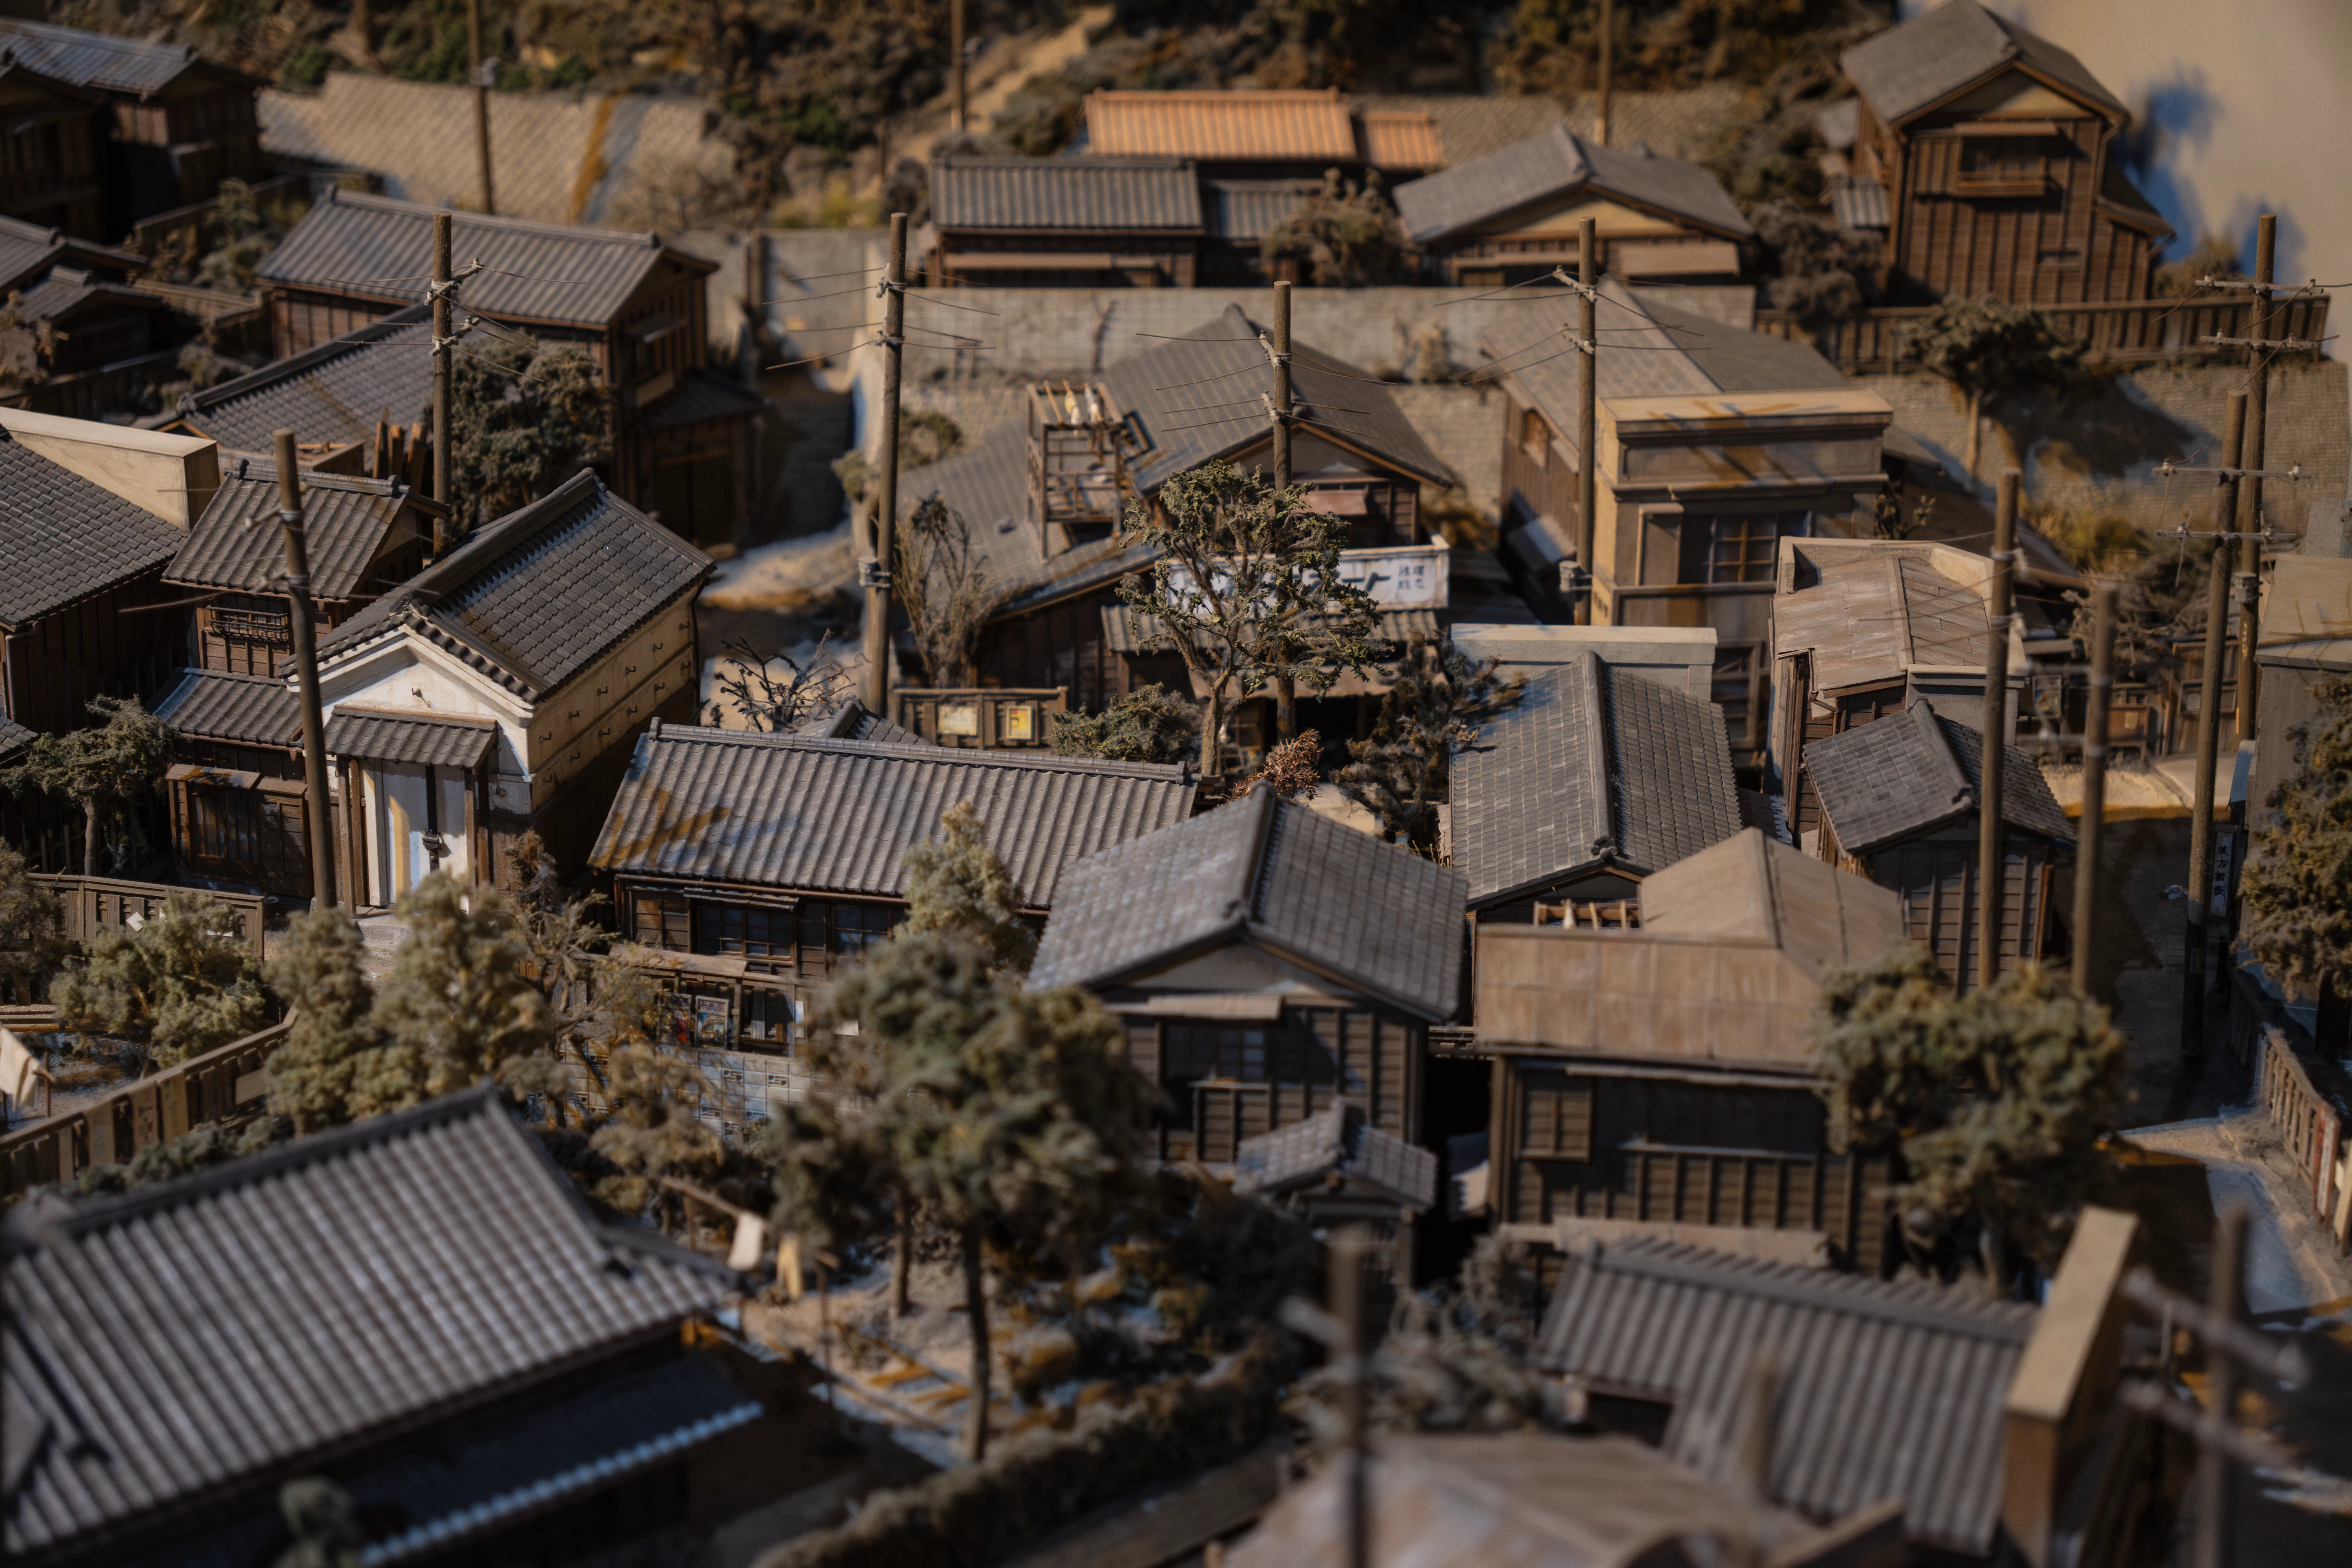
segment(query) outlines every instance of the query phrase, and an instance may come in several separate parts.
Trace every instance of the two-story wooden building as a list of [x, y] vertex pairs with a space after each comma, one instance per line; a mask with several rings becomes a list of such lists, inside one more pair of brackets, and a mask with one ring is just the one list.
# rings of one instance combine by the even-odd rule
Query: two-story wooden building
[[11, 57], [0, 65], [0, 112], [6, 116], [7, 134], [0, 142], [0, 214], [33, 227], [60, 230], [95, 239], [104, 229], [97, 125], [102, 101], [97, 94], [47, 75]]
[[[458, 291], [465, 313], [526, 331], [545, 342], [572, 344], [587, 353], [606, 383], [612, 401], [608, 481], [614, 491], [685, 537], [704, 542], [730, 542], [749, 516], [755, 421], [766, 405], [756, 393], [710, 369], [706, 281], [717, 265], [664, 244], [658, 235], [571, 227], [461, 212], [454, 216], [453, 254], [460, 267], [483, 266], [465, 278]], [[434, 209], [419, 204], [333, 190], [315, 205], [260, 268], [275, 352], [284, 360], [416, 305], [428, 291]], [[423, 403], [390, 414], [394, 424], [421, 416]], [[422, 352], [374, 350], [381, 356]]]
[[1913, 304], [1989, 293], [2014, 304], [2124, 301], [2148, 297], [2156, 252], [2174, 231], [2126, 175], [2118, 140], [2132, 120], [2122, 102], [2074, 56], [1972, 0], [1951, 0], [1855, 45], [1841, 59], [1860, 97], [1843, 199], [1851, 216], [1885, 216], [1889, 303]]

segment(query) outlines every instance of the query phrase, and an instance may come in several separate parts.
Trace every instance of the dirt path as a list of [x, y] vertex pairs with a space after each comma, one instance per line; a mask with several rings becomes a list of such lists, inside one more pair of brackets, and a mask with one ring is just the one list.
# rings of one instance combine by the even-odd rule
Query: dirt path
[[[1092, 5], [1082, 8], [1068, 26], [1052, 34], [1023, 34], [995, 40], [973, 63], [968, 74], [967, 123], [974, 132], [984, 132], [990, 121], [1030, 78], [1059, 68], [1087, 51], [1089, 33], [1109, 22], [1114, 13], [1110, 5]], [[894, 157], [907, 157], [929, 164], [933, 146], [948, 132], [950, 100], [945, 92], [909, 117], [924, 129], [909, 131], [895, 141]]]

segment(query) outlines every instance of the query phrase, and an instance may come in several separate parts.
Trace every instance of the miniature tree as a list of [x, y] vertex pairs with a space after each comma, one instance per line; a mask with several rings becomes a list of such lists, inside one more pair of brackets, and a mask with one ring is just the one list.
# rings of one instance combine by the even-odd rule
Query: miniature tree
[[592, 917], [607, 900], [601, 891], [568, 898], [556, 873], [554, 859], [536, 830], [526, 832], [508, 853], [508, 864], [514, 882], [510, 898], [520, 934], [530, 953], [530, 966], [541, 991], [556, 1011], [560, 1027], [572, 1017], [576, 1003], [586, 996], [599, 952], [613, 935]]
[[1412, 244], [1375, 172], [1360, 185], [1342, 180], [1336, 169], [1327, 172], [1322, 191], [1300, 202], [1260, 240], [1263, 256], [1271, 268], [1291, 262], [1305, 275], [1300, 280], [1320, 287], [1364, 287], [1413, 282]]
[[613, 1114], [592, 1136], [591, 1147], [621, 1173], [599, 1183], [594, 1195], [623, 1213], [638, 1214], [656, 1207], [666, 1232], [677, 1232], [683, 1206], [660, 1185], [665, 1176], [708, 1183], [726, 1168], [727, 1150], [717, 1131], [699, 1120], [696, 1112], [712, 1090], [698, 1066], [684, 1054], [659, 1042], [667, 1009], [641, 973], [608, 965], [599, 986], [601, 1008], [614, 1021], [607, 1038], [608, 1092]]
[[77, 802], [83, 808], [85, 830], [83, 875], [96, 876], [100, 838], [106, 838], [110, 867], [121, 870], [143, 856], [145, 841], [138, 807], [154, 796], [170, 764], [171, 733], [162, 721], [146, 712], [136, 699], [100, 696], [90, 699], [87, 708], [104, 722], [61, 735], [43, 734], [35, 738], [23, 761], [0, 777], [13, 794], [36, 786]]
[[279, 1510], [291, 1542], [272, 1563], [272, 1568], [359, 1568], [365, 1542], [352, 1500], [343, 1488], [331, 1480], [317, 1477], [305, 1477], [288, 1481], [279, 1490]]
[[1002, 596], [992, 588], [985, 567], [973, 554], [969, 525], [962, 514], [935, 494], [922, 500], [895, 531], [897, 599], [906, 616], [928, 680], [934, 688], [969, 688], [977, 684], [976, 652], [981, 631]]
[[1272, 789], [1279, 799], [1298, 804], [1311, 797], [1320, 784], [1321, 740], [1318, 731], [1309, 730], [1288, 741], [1281, 742], [1268, 749], [1260, 770], [1244, 782], [1235, 794], [1242, 795], [1259, 785]]
[[1036, 949], [1036, 933], [1019, 915], [1024, 896], [1008, 868], [985, 840], [984, 826], [975, 806], [966, 801], [950, 808], [941, 817], [942, 837], [910, 848], [907, 854], [908, 914], [901, 929], [910, 933], [944, 930], [958, 930], [979, 942], [999, 970], [1025, 974]]
[[1417, 643], [1410, 647], [1382, 703], [1370, 737], [1348, 743], [1350, 760], [1337, 775], [1343, 793], [1379, 818], [1384, 839], [1426, 847], [1434, 842], [1437, 806], [1449, 794], [1451, 755], [1474, 739], [1482, 720], [1518, 701], [1524, 682], [1497, 675], [1497, 660], [1475, 661], [1446, 638], [1435, 644]]
[[[713, 685], [751, 731], [776, 733], [791, 732], [804, 721], [836, 707], [847, 692], [849, 679], [836, 662], [827, 657], [828, 632], [805, 665], [781, 649], [772, 658], [759, 654], [746, 639], [730, 639], [721, 650], [735, 660], [734, 672], [717, 675]], [[716, 700], [708, 706], [711, 720], [716, 723], [724, 710]], [[782, 661], [787, 673], [779, 675], [772, 667]]]
[[1782, 198], [1762, 204], [1752, 214], [1759, 238], [1769, 255], [1776, 272], [1769, 289], [1771, 306], [1816, 333], [1858, 315], [1877, 296], [1876, 279], [1885, 260], [1881, 238], [1865, 231], [1842, 229], [1815, 205]]
[[2057, 976], [2030, 963], [2000, 976], [1992, 986], [1956, 996], [1931, 954], [1915, 946], [1864, 969], [1834, 973], [1824, 984], [1816, 1056], [1832, 1146], [1897, 1156], [1907, 1177], [1895, 1193], [1906, 1237], [1921, 1248], [1948, 1241], [1964, 1253], [1969, 1239], [1989, 1280], [2005, 1284], [2011, 1247], [2044, 1267], [2054, 1265], [2088, 1189], [2106, 1163], [2098, 1141], [2113, 1129], [2122, 1102], [2126, 1042], [2103, 1007], [2077, 997]]
[[1118, 538], [1153, 552], [1153, 564], [1119, 581], [1118, 595], [1158, 623], [1148, 646], [1172, 647], [1208, 699], [1202, 731], [1202, 772], [1212, 778], [1223, 772], [1222, 731], [1231, 693], [1250, 697], [1271, 682], [1285, 679], [1327, 691], [1341, 668], [1360, 674], [1373, 658], [1377, 612], [1368, 594], [1340, 579], [1339, 560], [1346, 526], [1311, 506], [1302, 487], [1277, 490], [1262, 473], [1217, 460], [1169, 479], [1153, 503], [1139, 498], [1130, 505]]
[[409, 931], [371, 1011], [371, 1021], [384, 1036], [383, 1046], [362, 1056], [352, 1079], [350, 1107], [360, 1117], [394, 1110], [469, 1086], [530, 1058], [543, 1058], [557, 1020], [529, 973], [531, 955], [510, 902], [494, 889], [464, 887], [446, 872], [435, 872], [401, 899], [394, 911]]
[[286, 1037], [268, 1060], [271, 1112], [291, 1119], [298, 1132], [305, 1134], [352, 1121], [352, 1084], [363, 1058], [382, 1050], [384, 1036], [371, 1017], [376, 996], [363, 968], [364, 943], [358, 926], [340, 909], [299, 912], [289, 921], [287, 938], [267, 968], [268, 984], [290, 1008], [293, 1019]]
[[599, 457], [606, 441], [608, 399], [593, 360], [577, 347], [546, 344], [504, 329], [498, 333], [475, 336], [457, 350], [451, 369], [451, 478], [453, 515], [464, 529], [500, 516], [548, 492]]
[[2295, 748], [2295, 771], [2269, 801], [2276, 820], [2255, 834], [2243, 877], [2242, 931], [2254, 957], [2282, 980], [2320, 994], [2321, 1047], [2342, 1054], [2346, 999], [2352, 999], [2352, 679], [2339, 676], [2318, 682], [2314, 689], [2318, 712], [2292, 731]]
[[13, 847], [0, 845], [0, 983], [6, 984], [5, 1000], [20, 1005], [37, 1000], [68, 952], [61, 905], [51, 889], [33, 879], [25, 857]]
[[232, 934], [229, 911], [216, 900], [201, 893], [175, 892], [136, 929], [101, 927], [89, 941], [87, 959], [68, 962], [50, 991], [63, 1026], [130, 1042], [138, 1051], [142, 1068], [170, 1066], [257, 1030], [268, 1019], [268, 1002], [246, 942]]
[[1983, 416], [1988, 410], [2034, 394], [2070, 400], [2104, 384], [2105, 377], [2087, 364], [2082, 346], [2063, 335], [2042, 311], [2029, 306], [2011, 306], [1990, 295], [1971, 299], [1948, 299], [1937, 305], [1932, 316], [1911, 334], [1911, 346], [1923, 367], [1952, 383], [1967, 398], [1969, 424], [1967, 470], [1972, 479], [1979, 466]]
[[1100, 714], [1060, 711], [1050, 716], [1048, 748], [1054, 754], [1126, 762], [1173, 763], [1192, 760], [1199, 755], [1201, 707], [1154, 684], [1140, 686]]

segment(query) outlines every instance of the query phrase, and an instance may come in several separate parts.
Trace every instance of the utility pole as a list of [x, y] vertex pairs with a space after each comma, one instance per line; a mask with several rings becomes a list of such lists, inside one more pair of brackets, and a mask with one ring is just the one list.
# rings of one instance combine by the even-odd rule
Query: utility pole
[[288, 428], [274, 432], [275, 457], [278, 471], [285, 578], [289, 602], [289, 620], [299, 695], [308, 806], [306, 824], [313, 876], [313, 911], [336, 906], [333, 842], [315, 630], [295, 433]]
[[454, 342], [452, 328], [452, 216], [447, 211], [437, 211], [433, 216], [432, 299], [432, 405], [433, 447], [432, 499], [446, 510], [436, 521], [435, 552], [437, 558], [455, 540], [454, 518], [446, 511], [450, 505], [451, 470], [451, 353]]
[[470, 63], [474, 85], [476, 132], [481, 212], [488, 215], [495, 212], [488, 120], [489, 80], [485, 72], [482, 41], [482, 21], [481, 0], [467, 0], [467, 24]]
[[1609, 143], [1612, 90], [1614, 0], [1601, 0], [1598, 49], [1597, 104], [1592, 132], [1595, 142], [1605, 148]]
[[[2228, 1568], [2234, 1508], [2229, 1457], [2219, 1444], [2200, 1445], [2193, 1484], [2196, 1529], [2191, 1549], [2191, 1568]], [[2210, 1258], [2208, 1305], [2209, 1321], [2233, 1325], [2240, 1321], [2248, 1211], [2241, 1201], [2227, 1205], [2219, 1215]], [[2231, 1349], [2217, 1336], [2208, 1344], [2207, 1402], [2210, 1413], [2228, 1428], [2235, 1429], [2241, 1370]]]
[[2243, 391], [2228, 394], [2223, 424], [2223, 458], [2212, 513], [2212, 531], [2217, 536], [2210, 568], [2200, 701], [2189, 883], [2185, 889], [2184, 970], [2181, 1025], [2184, 1054], [2202, 1054], [2207, 977], [2207, 943], [2214, 858], [2213, 811], [2220, 730], [2220, 700], [2227, 640], [2230, 543], [2227, 536], [2236, 515], [2248, 396]]
[[892, 214], [888, 266], [880, 288], [885, 302], [885, 325], [878, 341], [885, 351], [881, 440], [883, 447], [877, 499], [872, 520], [875, 557], [860, 564], [866, 599], [863, 643], [866, 660], [863, 700], [867, 710], [880, 718], [888, 716], [890, 641], [891, 574], [897, 508], [904, 313], [904, 286], [908, 236], [908, 215]]
[[2084, 731], [2084, 768], [2073, 920], [2072, 984], [2077, 996], [2090, 1000], [2095, 923], [2096, 920], [2109, 713], [2113, 680], [2112, 665], [2117, 590], [2113, 581], [2102, 581], [2094, 585], [2091, 669]]
[[[1277, 493], [1286, 492], [1292, 484], [1293, 464], [1292, 449], [1291, 331], [1292, 284], [1285, 279], [1274, 282], [1274, 316], [1270, 355], [1272, 362], [1272, 431], [1274, 481]], [[1292, 740], [1297, 732], [1296, 681], [1286, 674], [1276, 680], [1276, 732], [1279, 740]]]
[[[951, 136], [961, 136], [967, 129], [966, 19], [965, 0], [950, 0], [950, 36]], [[887, 179], [889, 172], [886, 166], [883, 176]]]
[[1344, 1426], [1345, 1559], [1346, 1568], [1369, 1568], [1371, 1562], [1369, 1485], [1369, 1428], [1364, 1263], [1369, 1249], [1363, 1234], [1350, 1227], [1333, 1237], [1328, 1252], [1330, 1310], [1340, 1332], [1334, 1352], [1340, 1363], [1340, 1401]]
[[2248, 349], [2249, 382], [2243, 468], [2257, 471], [2244, 478], [2237, 530], [2240, 533], [2237, 590], [2241, 613], [2235, 738], [2242, 743], [2256, 739], [2258, 686], [2259, 576], [2263, 528], [2262, 514], [2266, 436], [2267, 368], [2271, 354], [2272, 300], [2275, 258], [2276, 217], [2267, 212], [2259, 217], [2251, 336], [2256, 341]]
[[1581, 352], [1580, 383], [1577, 558], [1572, 566], [1580, 582], [1572, 591], [1571, 618], [1574, 625], [1591, 625], [1596, 581], [1593, 564], [1597, 486], [1597, 358], [1596, 311], [1597, 284], [1597, 223], [1593, 217], [1584, 217], [1579, 226]]
[[2008, 680], [2016, 523], [2021, 473], [2014, 468], [2003, 470], [1998, 490], [1980, 722], [1979, 830], [1978, 865], [1977, 987], [1989, 989], [1999, 977], [2005, 883], [2004, 807]]

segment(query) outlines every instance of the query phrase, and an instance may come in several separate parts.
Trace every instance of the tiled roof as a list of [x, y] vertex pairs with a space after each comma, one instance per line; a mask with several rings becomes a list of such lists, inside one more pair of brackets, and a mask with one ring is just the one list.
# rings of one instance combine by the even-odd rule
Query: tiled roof
[[[147, 96], [166, 87], [190, 68], [206, 63], [193, 47], [145, 42], [86, 30], [12, 17], [0, 17], [0, 50], [41, 74], [74, 86], [99, 90]], [[207, 65], [208, 71], [258, 86], [260, 79], [223, 66]]]
[[1014, 229], [1198, 230], [1202, 226], [1200, 184], [1192, 165], [1183, 159], [1081, 157], [1045, 159], [993, 157], [941, 159], [931, 170], [931, 209], [934, 221], [943, 228]]
[[591, 470], [584, 469], [545, 497], [488, 525], [411, 581], [373, 602], [320, 644], [322, 662], [410, 627], [475, 663], [535, 702], [563, 684], [707, 576], [713, 568], [709, 557], [605, 489]]
[[1641, 931], [1670, 938], [1770, 943], [1817, 980], [1832, 970], [1868, 964], [1910, 940], [1902, 896], [1749, 827], [1648, 878], [1640, 889]]
[[39, 321], [59, 321], [82, 306], [97, 300], [125, 309], [163, 310], [166, 302], [155, 296], [128, 286], [98, 279], [83, 268], [56, 264], [35, 282], [17, 290], [16, 308], [28, 319]]
[[299, 744], [301, 721], [299, 696], [284, 680], [268, 677], [191, 668], [184, 671], [178, 684], [155, 706], [155, 716], [178, 733], [195, 738], [244, 744], [290, 746]]
[[649, 1237], [603, 1228], [494, 1089], [484, 1089], [310, 1137], [117, 1199], [18, 1209], [10, 1218], [5, 1397], [8, 1447], [5, 1543], [10, 1555], [93, 1542], [95, 1535], [297, 1464], [316, 1465], [381, 1433], [467, 1405], [581, 1360], [677, 1335], [681, 1321], [719, 1305], [729, 1277], [707, 1261]]
[[1702, 165], [1649, 152], [1598, 145], [1557, 122], [1528, 141], [1397, 186], [1395, 197], [1399, 214], [1414, 242], [1426, 247], [1534, 205], [1584, 187], [1650, 208], [1727, 237], [1748, 237], [1754, 230], [1713, 174]]
[[1840, 60], [1847, 76], [1884, 120], [1895, 125], [2005, 66], [2014, 64], [2037, 74], [2119, 121], [2129, 119], [2126, 109], [2074, 55], [1970, 0], [1949, 0], [1943, 5], [1889, 28], [1846, 50]]
[[1181, 767], [1092, 762], [1038, 754], [759, 733], [656, 723], [641, 738], [591, 858], [604, 872], [890, 897], [904, 895], [906, 851], [936, 837], [942, 814], [961, 802], [975, 805], [988, 837], [1032, 909], [1051, 906], [1067, 867], [1089, 854], [1185, 819], [1195, 788]]
[[493, 721], [366, 711], [343, 706], [329, 714], [324, 733], [325, 749], [330, 755], [423, 765], [467, 769], [478, 766], [496, 742], [499, 730]]
[[143, 257], [69, 236], [59, 229], [37, 226], [11, 217], [0, 216], [0, 289], [20, 288], [26, 280], [61, 260], [92, 270], [115, 270], [126, 277], [144, 269], [148, 264]]
[[[302, 507], [313, 593], [321, 599], [365, 598], [397, 584], [369, 579], [368, 565], [403, 538], [430, 533], [430, 520], [422, 509], [433, 507], [395, 480], [306, 472], [302, 479]], [[285, 571], [278, 469], [273, 462], [241, 458], [226, 465], [222, 482], [165, 575], [165, 581], [190, 586], [262, 592]]]
[[793, 732], [805, 737], [876, 742], [894, 745], [929, 744], [923, 737], [866, 710], [859, 700], [852, 696], [830, 711], [805, 719]]
[[2098, 199], [2101, 207], [2129, 226], [2160, 237], [2169, 237], [2176, 232], [2172, 225], [2146, 195], [2137, 189], [2119, 160], [2110, 159], [2104, 165]]
[[188, 536], [159, 518], [36, 453], [14, 438], [0, 438], [0, 623], [15, 628], [172, 560]]
[[[656, 266], [665, 261], [700, 273], [712, 266], [664, 247], [657, 235], [562, 226], [460, 211], [453, 218], [453, 255], [462, 266], [478, 258], [487, 269], [465, 280], [462, 294], [467, 310], [506, 320], [565, 324], [602, 331], [616, 320], [624, 305]], [[392, 301], [420, 301], [431, 263], [433, 207], [331, 188], [261, 266], [264, 284]]]
[[1737, 1258], [1648, 1237], [1568, 1254], [1541, 1331], [1538, 1360], [1549, 1371], [1620, 1394], [1654, 1395], [1673, 1402], [1663, 1451], [1717, 1480], [1729, 1480], [1735, 1458], [1727, 1442], [1754, 1356], [1772, 1354], [1783, 1374], [1775, 1411], [1769, 1491], [1771, 1500], [1819, 1519], [1845, 1513], [1892, 1496], [1906, 1500], [1906, 1533], [1916, 1542], [1976, 1556], [1993, 1546], [2001, 1517], [2004, 1401], [2036, 1316], [2036, 1309], [1958, 1288], [1901, 1282]]
[[344, 335], [205, 390], [183, 395], [178, 410], [186, 424], [234, 451], [271, 451], [274, 430], [291, 427], [304, 442], [372, 443], [378, 421], [403, 426], [424, 418], [431, 395], [430, 307], [419, 305], [402, 310]]
[[1211, 205], [1210, 229], [1221, 238], [1235, 243], [1255, 244], [1296, 209], [1300, 202], [1320, 190], [1319, 180], [1237, 180], [1202, 181]]
[[1741, 830], [1726, 726], [1717, 707], [1633, 672], [1616, 670], [1590, 651], [1528, 679], [1519, 702], [1494, 717], [1452, 764], [1454, 862], [1468, 876], [1470, 901], [1483, 904], [1536, 892], [1577, 872], [1612, 864], [1639, 872], [1658, 871]]
[[767, 406], [766, 400], [755, 391], [732, 379], [698, 366], [688, 372], [672, 390], [652, 403], [640, 405], [633, 424], [635, 430], [651, 433], [727, 420], [753, 418]]
[[0, 717], [0, 760], [11, 759], [32, 743], [37, 737], [36, 732], [10, 719]]
[[[1146, 651], [1145, 645], [1165, 636], [1160, 621], [1131, 605], [1121, 603], [1104, 606], [1100, 613], [1106, 647], [1117, 653], [1129, 655]], [[1434, 641], [1443, 630], [1437, 611], [1423, 609], [1388, 609], [1378, 612], [1376, 626], [1368, 640], [1375, 644], [1402, 645], [1416, 640]], [[1205, 631], [1195, 637], [1201, 647], [1212, 645]]]
[[1987, 626], [1983, 592], [1990, 568], [1987, 559], [1949, 546], [1906, 542], [1808, 539], [1783, 546], [1789, 567], [1772, 602], [1775, 658], [1811, 655], [1811, 689], [1823, 693], [1899, 678], [1916, 668], [1983, 668]]
[[1412, 110], [1429, 115], [1445, 163], [1459, 164], [1527, 140], [1564, 118], [1561, 101], [1548, 95], [1454, 94], [1450, 95], [1368, 95], [1353, 100], [1360, 117]]
[[[1938, 717], [1928, 701], [1916, 699], [1906, 711], [1811, 742], [1804, 749], [1804, 764], [1844, 851], [1857, 855], [1973, 814], [1979, 781], [1981, 737], [1977, 728]], [[2017, 747], [2009, 746], [2002, 772], [2002, 816], [2005, 823], [2071, 845], [2075, 834], [2033, 757]]]
[[1072, 868], [1031, 971], [1031, 986], [1079, 985], [1100, 988], [1220, 941], [1247, 941], [1272, 950], [1434, 1023], [1454, 1016], [1459, 1002], [1463, 879], [1459, 874], [1259, 791], [1192, 820], [1096, 856]]
[[1366, 110], [1360, 111], [1364, 162], [1380, 169], [1426, 170], [1438, 168], [1447, 163], [1446, 149], [1433, 116], [1426, 110]]
[[1087, 95], [1084, 107], [1089, 151], [1098, 154], [1190, 157], [1205, 161], [1305, 160], [1355, 161], [1359, 154], [1355, 130], [1347, 103], [1336, 90], [1101, 90]]
[[1436, 1154], [1370, 1125], [1360, 1105], [1343, 1100], [1308, 1119], [1242, 1141], [1235, 1149], [1234, 1190], [1276, 1198], [1302, 1188], [1320, 1187], [1336, 1176], [1360, 1187], [1370, 1187], [1404, 1209], [1427, 1210], [1435, 1203], [1439, 1165]]

